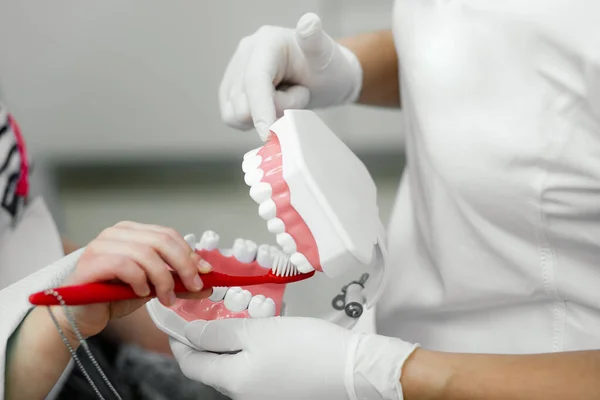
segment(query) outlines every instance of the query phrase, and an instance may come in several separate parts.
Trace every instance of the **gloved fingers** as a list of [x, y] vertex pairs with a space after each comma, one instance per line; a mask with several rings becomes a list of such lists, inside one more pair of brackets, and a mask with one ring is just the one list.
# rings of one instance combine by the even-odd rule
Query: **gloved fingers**
[[178, 361], [184, 357], [189, 352], [195, 351], [192, 348], [172, 338], [169, 338], [169, 344], [172, 352], [176, 360], [178, 360]]
[[246, 130], [252, 128], [252, 123], [249, 115], [249, 111], [244, 111], [244, 105], [239, 103], [248, 102], [244, 99], [238, 99], [238, 97], [243, 95], [243, 82], [244, 70], [247, 64], [247, 60], [252, 49], [252, 40], [248, 37], [241, 40], [225, 71], [224, 75], [219, 88], [219, 102], [222, 120], [228, 125], [238, 129]]
[[[254, 126], [249, 111], [240, 113], [241, 112], [237, 110], [243, 109], [244, 104], [239, 102], [231, 101], [227, 101], [221, 108], [221, 117], [223, 122], [227, 125], [233, 128], [244, 131], [251, 130]], [[246, 104], [247, 108], [247, 100], [244, 100]]]
[[243, 350], [247, 348], [247, 340], [246, 324], [249, 319], [245, 318], [232, 318], [209, 321], [194, 321], [187, 324], [184, 329], [186, 337], [196, 348], [207, 351], [219, 353], [232, 352]]
[[170, 346], [173, 354], [180, 367], [183, 374], [188, 378], [219, 389], [228, 383], [224, 381], [233, 370], [234, 359], [235, 355], [210, 353], [195, 350], [173, 339], [170, 339]]
[[305, 57], [307, 63], [311, 69], [321, 70], [327, 67], [333, 57], [336, 44], [333, 40], [322, 28], [322, 24], [320, 19], [315, 13], [306, 13], [298, 22], [296, 28], [296, 39], [299, 46]]
[[283, 115], [283, 111], [287, 109], [305, 109], [310, 99], [310, 91], [306, 87], [298, 85], [293, 85], [293, 86], [282, 88], [278, 88], [274, 95], [274, 101], [277, 113], [277, 117], [281, 117]]
[[251, 115], [247, 97], [245, 93], [241, 92], [242, 93], [232, 94], [230, 98], [230, 105], [232, 108], [232, 117], [233, 117], [230, 121], [229, 125], [238, 129], [243, 130], [248, 130], [253, 128], [253, 121]]
[[277, 84], [276, 79], [281, 73], [281, 58], [283, 52], [279, 45], [274, 43], [273, 45], [256, 48], [249, 59], [244, 79], [244, 91], [246, 94], [253, 122], [262, 140], [265, 142], [269, 135], [269, 127], [276, 121], [276, 112], [274, 100], [275, 85]]

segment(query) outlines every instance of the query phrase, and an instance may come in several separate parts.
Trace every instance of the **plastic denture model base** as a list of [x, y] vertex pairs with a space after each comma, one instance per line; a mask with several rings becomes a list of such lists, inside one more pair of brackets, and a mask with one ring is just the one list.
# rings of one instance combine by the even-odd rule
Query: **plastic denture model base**
[[[259, 216], [267, 221], [267, 229], [275, 235], [278, 245], [300, 272], [307, 273], [316, 270], [333, 279], [351, 271], [368, 269], [369, 273], [345, 286], [333, 302], [334, 313], [328, 319], [347, 327], [351, 327], [362, 313], [363, 305], [370, 307], [376, 303], [382, 292], [386, 275], [385, 231], [379, 218], [376, 187], [367, 169], [354, 153], [326, 126], [314, 112], [306, 110], [286, 110], [282, 118], [272, 125], [270, 139], [262, 146], [245, 154], [242, 165], [245, 183], [250, 187], [249, 196], [257, 203]], [[156, 299], [148, 303], [150, 314], [159, 328], [187, 344], [182, 332], [186, 321], [194, 319], [208, 319], [249, 316], [245, 311], [227, 312], [205, 299], [167, 310]], [[250, 296], [241, 289], [233, 288], [226, 291], [224, 306], [228, 306], [227, 296], [238, 298], [244, 304]], [[262, 293], [272, 298], [276, 306], [275, 316], [281, 311], [282, 286], [281, 292]], [[205, 234], [196, 248], [213, 250], [211, 238], [212, 233]], [[231, 264], [228, 273], [240, 273], [245, 265], [238, 263], [236, 267]], [[237, 256], [234, 243], [233, 256], [240, 261], [250, 262], [251, 256]], [[253, 251], [258, 265], [266, 247]], [[220, 289], [213, 292], [214, 299], [219, 299], [224, 291]], [[254, 296], [264, 288], [256, 287], [249, 293]], [[212, 262], [214, 269], [220, 268]]]

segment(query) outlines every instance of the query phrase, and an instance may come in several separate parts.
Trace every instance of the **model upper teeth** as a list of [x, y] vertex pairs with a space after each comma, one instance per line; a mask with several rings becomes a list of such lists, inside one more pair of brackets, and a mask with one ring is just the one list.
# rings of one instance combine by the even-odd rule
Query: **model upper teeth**
[[259, 209], [259, 213], [260, 217], [267, 221], [272, 219], [276, 217], [276, 206], [273, 200], [269, 198], [267, 200], [260, 204]]
[[251, 186], [249, 193], [251, 198], [258, 204], [260, 204], [265, 201], [271, 198], [272, 192], [271, 185], [265, 182], [259, 182], [258, 184]]
[[274, 301], [270, 298], [267, 298], [263, 295], [255, 295], [250, 301], [248, 307], [248, 315], [252, 318], [267, 318], [275, 316], [276, 308]]
[[200, 240], [200, 242], [196, 244], [196, 248], [200, 250], [206, 250], [210, 251], [216, 249], [219, 243], [219, 236], [216, 232], [208, 230], [204, 232]]
[[235, 258], [239, 261], [243, 263], [251, 263], [256, 258], [257, 252], [257, 244], [253, 241], [241, 239], [236, 239], [234, 243], [233, 250], [233, 254]]
[[229, 288], [225, 287], [213, 287], [213, 291], [209, 299], [210, 300], [214, 302], [219, 302], [219, 301], [223, 300]]
[[277, 218], [272, 218], [274, 219], [270, 219], [267, 223], [267, 227], [270, 233], [277, 234], [285, 232], [285, 225], [283, 221], [281, 219]]
[[242, 163], [242, 168], [243, 172], [247, 173], [258, 168], [260, 165], [262, 161], [262, 157], [258, 155], [253, 155], [255, 156], [250, 156], [244, 159]]
[[226, 308], [233, 312], [240, 312], [246, 310], [252, 297], [251, 293], [247, 290], [245, 290], [240, 287], [230, 287], [225, 295], [224, 300], [224, 304]]
[[296, 252], [296, 244], [294, 240], [291, 235], [285, 232], [277, 235], [276, 238], [277, 243], [279, 244], [284, 252], [288, 254], [291, 254]]
[[259, 266], [263, 267], [264, 268], [271, 268], [271, 267], [273, 263], [273, 255], [271, 252], [271, 246], [264, 244], [260, 246], [259, 245], [257, 252], [256, 260]]
[[251, 150], [244, 154], [243, 159], [244, 160], [246, 160], [248, 158], [256, 156], [258, 152], [259, 152], [262, 147], [261, 147]]
[[259, 183], [263, 177], [264, 173], [262, 169], [258, 168], [250, 171], [245, 174], [244, 178], [245, 182], [248, 186], [252, 186]]
[[303, 254], [299, 252], [296, 252], [290, 256], [290, 262], [295, 265], [299, 272], [303, 273], [307, 273], [313, 271], [314, 269], [310, 263], [307, 259]]
[[[268, 231], [276, 235], [276, 241], [286, 255], [295, 255], [294, 259], [290, 258], [289, 262], [296, 266], [300, 272], [312, 272], [314, 269], [308, 261], [305, 256], [297, 251], [297, 245], [294, 239], [290, 234], [286, 232], [286, 227], [284, 221], [277, 217], [277, 206], [272, 198], [273, 192], [272, 186], [269, 183], [261, 181], [265, 172], [261, 169], [262, 157], [258, 155], [259, 148], [246, 153], [242, 165], [242, 169], [245, 174], [244, 178], [246, 183], [250, 188], [249, 193], [251, 198], [259, 205], [258, 212], [261, 218], [267, 221], [267, 227]], [[261, 246], [256, 253], [256, 260], [259, 265], [265, 268], [270, 268], [273, 264], [274, 257], [279, 251], [272, 253], [268, 251], [266, 246]], [[236, 256], [241, 261], [244, 257], [240, 258]]]

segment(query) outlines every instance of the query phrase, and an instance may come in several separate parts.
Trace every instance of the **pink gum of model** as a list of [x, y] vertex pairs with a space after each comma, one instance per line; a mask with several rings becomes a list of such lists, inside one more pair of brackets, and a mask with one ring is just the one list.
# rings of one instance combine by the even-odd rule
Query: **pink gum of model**
[[[170, 308], [187, 321], [191, 321], [199, 319], [204, 320], [209, 320], [229, 318], [245, 318], [249, 317], [247, 309], [240, 312], [234, 312], [226, 308], [223, 300], [213, 301], [209, 299], [197, 300], [186, 300], [180, 299]], [[259, 276], [267, 273], [268, 269], [260, 265], [255, 261], [248, 263], [244, 263], [238, 260], [232, 255], [223, 255], [219, 249], [210, 250], [197, 249], [196, 252], [209, 262], [215, 271], [238, 276]], [[248, 291], [254, 296], [261, 294], [273, 300], [276, 306], [275, 315], [280, 315], [283, 297], [286, 285], [274, 284], [261, 285], [242, 287], [241, 288]]]
[[[333, 278], [351, 271], [368, 269], [379, 272], [376, 279], [369, 278], [363, 292], [366, 307], [371, 307], [378, 299], [383, 289], [386, 272], [385, 231], [379, 217], [376, 187], [367, 169], [360, 160], [321, 120], [314, 112], [307, 110], [286, 110], [283, 117], [271, 126], [271, 138], [262, 146], [245, 154], [242, 166], [245, 182], [250, 188], [250, 196], [258, 205], [259, 214], [267, 223], [268, 230], [275, 235], [282, 252], [303, 273], [315, 270]], [[179, 340], [186, 341], [181, 332], [182, 322], [197, 319], [211, 320], [220, 318], [247, 317], [248, 311], [230, 312], [221, 301], [207, 299], [199, 301], [182, 300], [169, 311], [155, 300], [148, 303], [149, 312], [159, 327]], [[211, 249], [203, 254], [215, 270], [233, 275], [244, 274], [264, 274], [269, 266], [259, 264], [255, 261], [243, 263], [228, 252]], [[265, 285], [245, 288], [253, 295], [260, 293], [272, 299], [276, 304], [276, 316], [281, 313], [285, 285]], [[195, 247], [200, 251], [204, 250], [201, 242]]]
[[[294, 240], [297, 251], [303, 254], [314, 268], [320, 271], [320, 265], [317, 245], [307, 225], [291, 204], [290, 200], [291, 196], [290, 190], [283, 177], [282, 153], [280, 144], [276, 134], [272, 132], [272, 138], [256, 153], [261, 159], [259, 167], [263, 172], [262, 182], [268, 183], [271, 188], [271, 200], [275, 203], [276, 215], [285, 225], [285, 230]], [[226, 308], [223, 301], [214, 302], [209, 299], [202, 300], [179, 300], [170, 308], [187, 321], [199, 319], [208, 320], [227, 318], [243, 318], [248, 317], [248, 310], [240, 312], [234, 312]], [[214, 267], [215, 271], [232, 275], [253, 276], [265, 275], [266, 270], [255, 261], [249, 264], [242, 263], [233, 256], [224, 256], [217, 250], [208, 251], [201, 249], [196, 251]], [[276, 306], [275, 315], [280, 315], [283, 297], [286, 285], [266, 284], [266, 285], [242, 287], [242, 289], [247, 290], [254, 296], [261, 294], [273, 300]]]

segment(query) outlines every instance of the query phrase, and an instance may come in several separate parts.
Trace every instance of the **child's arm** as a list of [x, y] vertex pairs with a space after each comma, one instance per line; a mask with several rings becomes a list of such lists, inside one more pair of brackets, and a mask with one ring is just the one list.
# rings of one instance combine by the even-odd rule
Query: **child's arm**
[[[22, 399], [38, 399], [45, 398], [55, 385], [65, 369], [71, 357], [69, 352], [45, 308], [37, 307], [32, 310], [11, 337], [8, 344], [5, 395], [5, 400]], [[71, 334], [67, 333], [69, 341], [74, 350], [78, 349], [79, 343]], [[57, 316], [62, 314], [62, 310], [57, 309], [53, 311]]]
[[[0, 291], [0, 314], [1, 318], [0, 327], [0, 400], [11, 398], [27, 398], [7, 387], [16, 388], [20, 385], [15, 381], [13, 372], [20, 368], [15, 362], [22, 358], [27, 358], [28, 354], [17, 348], [15, 339], [26, 331], [19, 328], [30, 315], [35, 315], [28, 301], [28, 296], [32, 293], [51, 287], [60, 286], [67, 276], [72, 273], [83, 250], [79, 250], [5, 288]], [[39, 343], [47, 343], [45, 336], [50, 337], [50, 331], [39, 332]], [[35, 374], [29, 376], [25, 386], [32, 386], [37, 383]], [[56, 360], [49, 359], [43, 366], [37, 366], [37, 370], [41, 371], [46, 366], [51, 366]], [[39, 363], [42, 358], [37, 356], [32, 359]], [[62, 372], [64, 368], [60, 368], [60, 361], [55, 367]], [[45, 398], [43, 395], [33, 398]], [[43, 307], [38, 311], [46, 311]], [[7, 391], [13, 391], [9, 396]], [[10, 380], [10, 385], [6, 382]]]
[[[174, 302], [173, 279], [167, 269], [167, 265], [175, 269], [188, 289], [200, 298], [210, 296], [210, 290], [202, 291], [199, 273], [209, 272], [200, 266], [198, 257], [181, 236], [172, 230], [156, 226], [128, 222], [119, 224], [104, 231], [85, 248], [70, 255], [57, 263], [69, 263], [76, 266], [65, 282], [69, 284], [76, 284], [117, 279], [131, 285], [139, 296], [146, 296], [150, 290], [150, 284], [155, 287], [160, 301], [167, 306]], [[22, 316], [28, 312], [27, 298], [30, 293], [54, 285], [57, 273], [47, 272], [53, 268], [65, 276], [64, 271], [72, 271], [71, 267], [58, 268], [53, 265], [40, 270], [37, 277], [27, 277], [38, 283], [34, 285], [24, 285], [20, 282], [0, 292], [1, 298], [5, 291], [12, 291], [13, 297], [18, 297], [15, 307], [19, 307], [17, 323], [12, 325], [10, 334], [4, 336], [0, 327], [0, 341], [4, 337], [10, 337], [11, 348], [8, 355], [6, 368], [2, 375], [6, 380], [0, 398], [13, 399], [44, 398], [57, 382], [69, 361], [70, 356], [45, 308], [37, 308], [31, 311], [24, 320]], [[70, 309], [84, 338], [94, 336], [103, 330], [110, 319], [122, 317], [141, 307], [148, 299], [139, 299], [106, 304], [98, 304]], [[74, 347], [79, 345], [72, 330], [60, 308], [56, 307], [55, 314], [61, 327]], [[40, 286], [40, 275], [48, 276]], [[19, 329], [13, 328], [23, 319]]]

